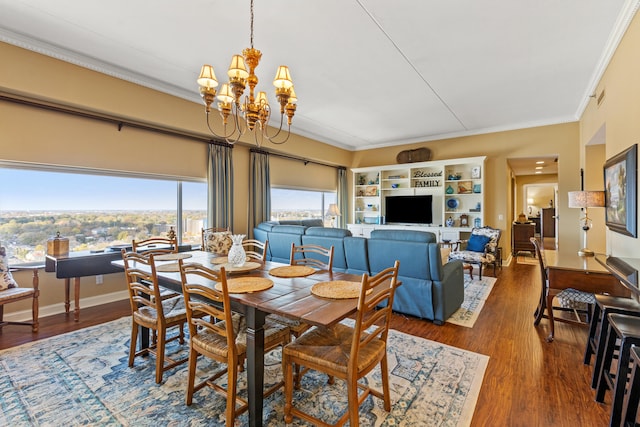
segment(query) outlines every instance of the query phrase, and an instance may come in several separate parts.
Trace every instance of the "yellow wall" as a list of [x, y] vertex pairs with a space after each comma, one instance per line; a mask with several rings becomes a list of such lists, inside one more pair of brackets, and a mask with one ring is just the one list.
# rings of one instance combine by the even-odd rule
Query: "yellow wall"
[[[605, 158], [610, 158], [631, 146], [640, 142], [640, 68], [640, 16], [636, 15], [630, 24], [596, 89], [596, 97], [600, 96], [604, 90], [605, 95], [599, 107], [596, 98], [591, 99], [580, 121], [580, 135], [581, 153], [586, 152], [586, 146], [601, 129], [605, 129]], [[606, 230], [606, 243], [607, 253], [617, 256], [628, 257], [637, 257], [640, 246], [637, 238]]]

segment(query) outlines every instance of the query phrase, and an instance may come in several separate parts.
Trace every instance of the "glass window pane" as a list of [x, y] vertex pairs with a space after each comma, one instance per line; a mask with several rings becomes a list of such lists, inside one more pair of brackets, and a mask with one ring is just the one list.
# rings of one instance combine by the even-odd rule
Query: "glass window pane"
[[336, 192], [327, 192], [303, 190], [279, 188], [271, 188], [271, 220], [291, 220], [314, 219], [322, 219], [325, 226], [331, 226], [331, 218], [325, 215], [330, 203], [336, 203]]
[[182, 182], [182, 217], [183, 221], [182, 236], [182, 244], [201, 244], [201, 232], [202, 228], [206, 228], [207, 210], [207, 183]]
[[[112, 245], [129, 243], [134, 239], [140, 239], [155, 235], [164, 235], [172, 227], [176, 228], [177, 210], [177, 181], [168, 180], [6, 168], [0, 168], [0, 180], [3, 184], [3, 195], [0, 199], [0, 243], [7, 248], [11, 263], [42, 261], [45, 255], [47, 240], [60, 232], [61, 236], [68, 238], [70, 251], [102, 250]], [[183, 186], [183, 203], [193, 212], [182, 216], [188, 226], [183, 228], [192, 239], [195, 226], [200, 234], [200, 222], [206, 215], [206, 183], [188, 183]]]

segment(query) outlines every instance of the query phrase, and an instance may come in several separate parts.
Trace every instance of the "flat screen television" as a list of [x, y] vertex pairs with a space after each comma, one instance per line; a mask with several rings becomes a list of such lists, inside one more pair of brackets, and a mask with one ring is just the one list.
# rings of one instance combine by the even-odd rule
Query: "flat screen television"
[[385, 199], [385, 223], [403, 223], [430, 224], [433, 222], [432, 201], [432, 195], [417, 195], [413, 196], [387, 196]]

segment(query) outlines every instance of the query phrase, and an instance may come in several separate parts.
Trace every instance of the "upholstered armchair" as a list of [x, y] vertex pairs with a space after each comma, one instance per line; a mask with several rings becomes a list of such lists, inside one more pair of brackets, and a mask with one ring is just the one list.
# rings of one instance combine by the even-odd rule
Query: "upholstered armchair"
[[482, 278], [482, 271], [484, 266], [493, 264], [494, 270], [494, 276], [496, 272], [496, 266], [499, 261], [499, 242], [501, 235], [501, 230], [486, 226], [485, 227], [473, 228], [469, 239], [459, 242], [458, 248], [450, 253], [448, 257], [449, 260], [460, 260], [467, 264], [474, 264], [479, 266], [479, 277]]
[[[39, 292], [39, 284], [38, 269], [43, 266], [32, 266], [19, 268], [24, 269], [33, 270], [32, 288], [18, 287], [18, 283], [13, 278], [11, 271], [17, 269], [10, 269], [7, 260], [6, 251], [4, 247], [0, 247], [0, 329], [6, 325], [29, 325], [34, 333], [38, 331], [39, 322], [38, 319], [39, 306], [38, 302]], [[7, 321], [3, 319], [4, 305], [29, 298], [32, 302], [32, 321]]]

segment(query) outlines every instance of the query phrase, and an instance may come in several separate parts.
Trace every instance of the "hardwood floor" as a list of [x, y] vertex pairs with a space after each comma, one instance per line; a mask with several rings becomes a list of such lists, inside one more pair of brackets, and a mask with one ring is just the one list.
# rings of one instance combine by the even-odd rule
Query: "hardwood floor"
[[[554, 343], [546, 343], [545, 338], [548, 334], [548, 323], [545, 318], [537, 328], [533, 326], [533, 314], [539, 297], [540, 279], [538, 266], [513, 263], [498, 272], [498, 279], [474, 327], [468, 328], [448, 324], [437, 326], [428, 321], [394, 314], [392, 328], [411, 334], [490, 356], [488, 366], [471, 426], [607, 426], [609, 421], [610, 393], [606, 397], [606, 404], [596, 403], [590, 384], [592, 366], [583, 365], [582, 359], [586, 341], [587, 330], [578, 326], [556, 323], [556, 337]], [[81, 322], [73, 323], [73, 316], [59, 315], [41, 318], [40, 331], [33, 335], [27, 327], [8, 326], [0, 334], [0, 349], [94, 325], [130, 314], [128, 300], [90, 308], [82, 308]]]

